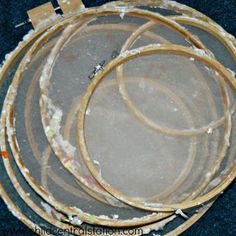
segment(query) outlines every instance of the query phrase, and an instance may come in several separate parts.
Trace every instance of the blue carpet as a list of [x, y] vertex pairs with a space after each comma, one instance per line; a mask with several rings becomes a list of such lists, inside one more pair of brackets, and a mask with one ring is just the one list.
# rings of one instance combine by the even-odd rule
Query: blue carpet
[[[187, 231], [182, 236], [227, 236], [232, 235], [236, 236], [236, 184], [232, 184], [228, 189], [216, 202], [209, 212], [206, 215]], [[27, 16], [26, 11], [48, 1], [46, 0], [22, 0], [18, 1], [12, 0], [1, 0], [0, 3], [0, 62], [4, 59], [5, 54], [13, 50], [24, 35], [28, 32], [31, 27], [29, 24], [16, 29], [15, 30], [14, 26], [26, 20]], [[186, 4], [202, 12], [212, 18], [229, 32], [236, 36], [236, 0], [179, 0], [178, 2]], [[3, 235], [34, 235], [31, 231], [13, 216], [11, 214], [1, 199], [0, 200], [0, 236]], [[85, 7], [100, 5], [110, 0], [84, 0]], [[17, 229], [18, 233], [6, 234], [8, 229]], [[54, 0], [53, 2], [54, 6], [56, 4]]]

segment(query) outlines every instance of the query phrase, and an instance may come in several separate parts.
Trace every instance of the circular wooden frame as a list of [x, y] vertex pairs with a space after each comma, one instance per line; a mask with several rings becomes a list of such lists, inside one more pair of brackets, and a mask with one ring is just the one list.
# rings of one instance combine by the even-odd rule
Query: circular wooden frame
[[[49, 84], [49, 76], [50, 76], [53, 65], [55, 62], [55, 58], [57, 58], [57, 54], [60, 50], [61, 47], [64, 47], [66, 40], [65, 36], [70, 38], [73, 36], [69, 35], [74, 32], [74, 28], [70, 28], [64, 35], [64, 39], [59, 42], [57, 46], [53, 49], [52, 55], [54, 55], [49, 60], [53, 62], [50, 64], [48, 64], [48, 69], [47, 67], [44, 71], [43, 77], [43, 81], [45, 81], [45, 84], [41, 83], [41, 90], [42, 94], [41, 98], [42, 98], [40, 102], [41, 108], [42, 119], [45, 131], [49, 126], [49, 119], [47, 115], [46, 107], [47, 101], [47, 88]], [[53, 137], [48, 137], [46, 131], [46, 135], [48, 138], [49, 143], [50, 143], [61, 162], [63, 163], [64, 155], [57, 146], [56, 142], [54, 141]], [[89, 188], [89, 186], [85, 183], [80, 174], [78, 175], [75, 171], [71, 170], [69, 170], [80, 182], [82, 184]], [[193, 41], [195, 46], [199, 45], [207, 51], [207, 50], [195, 37], [189, 36], [187, 36], [193, 39], [189, 41]], [[176, 31], [180, 32], [180, 28]], [[186, 34], [189, 35], [187, 31], [186, 30]], [[129, 14], [129, 11], [126, 13]], [[158, 15], [157, 20], [159, 16]], [[77, 27], [76, 25], [75, 28]]]
[[[28, 90], [26, 93], [25, 117], [25, 125], [28, 139], [32, 150], [37, 160], [40, 161], [41, 157], [40, 151], [39, 151], [35, 140], [32, 131], [30, 116], [31, 112], [31, 99], [33, 96], [37, 82], [38, 82], [40, 70], [35, 73], [35, 77], [33, 78]], [[83, 193], [73, 187], [68, 186], [63, 180], [52, 171], [50, 171], [50, 176], [52, 176], [54, 181], [63, 188], [72, 191], [73, 194], [83, 196]], [[188, 124], [192, 124], [192, 120], [191, 115], [188, 111], [188, 108], [181, 102], [179, 98], [174, 99], [176, 97], [173, 92], [169, 92], [164, 87], [164, 91], [169, 94], [181, 107], [180, 110], [182, 110], [184, 115], [185, 113]], [[76, 100], [73, 108], [68, 109], [71, 111], [72, 115], [69, 114], [68, 117], [69, 119], [66, 120], [65, 128], [66, 136], [70, 135], [70, 126], [69, 122], [75, 115], [78, 108], [79, 101]], [[186, 163], [184, 169], [188, 170], [187, 173], [191, 170], [191, 165], [194, 158], [195, 153], [194, 149], [196, 148], [194, 144], [191, 150], [189, 159], [191, 164]], [[48, 159], [51, 152], [48, 147], [41, 153], [46, 153], [45, 155], [47, 156], [43, 162], [44, 165], [47, 165]], [[101, 201], [106, 203], [106, 199], [100, 198], [95, 194], [91, 193], [88, 189], [84, 189], [88, 194]], [[43, 182], [47, 182], [46, 180], [46, 176], [44, 172], [48, 170], [46, 167], [42, 169], [42, 174], [41, 174]], [[8, 126], [10, 130], [16, 130], [13, 120], [10, 120]], [[20, 170], [24, 170], [26, 168], [24, 164], [18, 164]], [[13, 100], [9, 104], [11, 108], [9, 109], [13, 110]], [[46, 185], [42, 184], [45, 190], [47, 190]], [[176, 182], [172, 185], [176, 187]], [[115, 201], [114, 206], [118, 204]], [[111, 203], [112, 199], [108, 201]], [[112, 84], [107, 85], [110, 87]], [[155, 87], [155, 83], [152, 85]], [[18, 143], [16, 139], [15, 143]], [[33, 62], [35, 59], [33, 57]], [[114, 85], [116, 83], [113, 83], [113, 87]], [[120, 204], [121, 206], [121, 201]]]
[[[5, 202], [14, 215], [29, 228], [34, 231], [36, 226], [38, 230], [39, 229], [41, 228], [40, 227], [36, 225], [23, 214], [12, 201], [9, 197], [7, 193], [4, 189], [2, 185], [0, 183], [0, 193]], [[201, 210], [197, 214], [193, 216], [188, 220], [186, 222], [184, 225], [180, 225], [177, 229], [171, 232], [180, 232], [185, 229], [191, 225], [203, 215], [208, 210], [211, 204], [209, 204], [209, 206], [207, 206]], [[55, 219], [51, 218], [49, 215], [39, 211], [39, 213], [41, 217], [59, 228], [66, 230], [74, 229], [74, 233], [78, 231], [78, 228], [74, 228], [74, 227], [55, 220]], [[5, 63], [4, 68], [4, 73], [1, 74], [1, 82], [3, 82], [6, 76], [7, 72], [11, 66], [12, 63], [14, 62], [15, 58], [13, 58], [13, 61], [10, 60]], [[19, 55], [21, 50], [16, 50], [14, 54], [14, 57], [15, 57]], [[158, 223], [155, 223], [150, 226], [152, 228], [158, 227]], [[17, 190], [21, 186], [15, 182], [14, 185]], [[22, 194], [25, 196], [23, 199], [28, 198], [30, 197], [26, 194], [27, 193], [23, 194], [23, 191], [22, 191], [20, 195]], [[36, 214], [37, 212], [38, 207], [36, 204], [33, 209], [36, 209]], [[145, 226], [147, 227], [143, 228], [148, 230], [148, 226]], [[40, 232], [43, 232], [42, 228]], [[36, 232], [38, 235], [38, 231]]]
[[[130, 227], [143, 225], [155, 222], [167, 217], [171, 215], [171, 213], [150, 214], [144, 217], [131, 219], [132, 220], [122, 220], [110, 218], [102, 216], [91, 216], [91, 214], [85, 213], [75, 207], [69, 207], [66, 205], [59, 202], [54, 198], [47, 193], [39, 184], [38, 188], [34, 190], [44, 199], [51, 205], [55, 206], [56, 209], [68, 215], [74, 215], [78, 216], [81, 221], [94, 224], [106, 226], [121, 227]], [[55, 33], [55, 32], [64, 26], [60, 23], [57, 27], [53, 27], [46, 32], [42, 37], [40, 37], [27, 53], [24, 58], [21, 62], [15, 75], [11, 87], [14, 91], [14, 88], [17, 84], [20, 77], [23, 72], [25, 67], [28, 63], [30, 58], [34, 51], [42, 45], [47, 37]], [[37, 186], [37, 184], [28, 171], [24, 169], [22, 172], [27, 181], [35, 182], [34, 186]], [[91, 9], [78, 16], [78, 20], [84, 13], [85, 17], [89, 19], [89, 16], [94, 16], [94, 13], [97, 12], [97, 9]], [[7, 159], [4, 159], [4, 163], [10, 177], [13, 173], [13, 172]], [[4, 112], [2, 115], [2, 125], [5, 126], [5, 117], [6, 113]], [[14, 154], [15, 160], [19, 159], [18, 160], [20, 164], [20, 158], [19, 153], [15, 153]], [[3, 111], [6, 111], [7, 105], [7, 100], [3, 107]], [[17, 148], [17, 144], [9, 142], [12, 147]], [[12, 110], [9, 114], [11, 118], [13, 117]], [[81, 26], [86, 22], [80, 21]], [[2, 137], [6, 136], [5, 135], [5, 129]], [[107, 13], [102, 11], [102, 15]], [[24, 199], [27, 199], [27, 196], [24, 196]], [[5, 146], [1, 149], [4, 150]], [[14, 141], [14, 136], [12, 136], [12, 137]], [[108, 13], [110, 11], [107, 9]], [[12, 94], [14, 97], [14, 93]]]
[[[111, 62], [105, 67], [103, 71], [99, 72], [91, 83], [81, 101], [77, 129], [79, 139], [78, 140], [78, 144], [80, 148], [82, 158], [87, 165], [92, 174], [103, 187], [114, 196], [124, 202], [132, 206], [151, 211], [166, 212], [172, 212], [178, 209], [188, 209], [208, 201], [217, 195], [231, 182], [230, 178], [226, 179], [216, 188], [204, 195], [193, 200], [188, 200], [181, 204], [159, 204], [151, 206], [142, 201], [138, 201], [137, 198], [128, 197], [114, 188], [102, 178], [93, 162], [90, 158], [86, 145], [84, 129], [85, 116], [87, 107], [91, 97], [97, 86], [112, 69], [130, 60], [141, 56], [164, 53], [171, 53], [175, 55], [180, 55], [194, 58], [196, 60], [200, 60], [215, 70], [221, 75], [236, 89], [236, 83], [229, 72], [220, 63], [205, 55], [203, 56], [185, 47], [174, 45], [149, 45], [151, 46], [142, 47], [138, 49], [127, 51]], [[226, 105], [225, 110], [225, 140], [227, 145], [227, 139], [230, 135], [231, 127], [231, 115], [229, 111], [230, 105], [229, 99], [226, 92], [224, 92], [223, 99]], [[224, 145], [222, 145], [215, 165], [211, 172], [211, 176], [215, 175], [222, 160], [228, 148]], [[206, 186], [204, 182], [200, 188], [202, 191], [202, 186]], [[235, 175], [235, 170], [231, 171]], [[225, 87], [221, 89], [225, 91]]]
[[[15, 59], [14, 56], [12, 56], [3, 68], [2, 72], [0, 73], [2, 74], [7, 71], [9, 67], [8, 67], [7, 63], [8, 64], [10, 65], [13, 61], [14, 62]], [[40, 31], [42, 32], [43, 30], [47, 28], [48, 27], [45, 27], [40, 29], [39, 28], [38, 32], [35, 32], [36, 35], [34, 35], [36, 38], [37, 33], [38, 35]], [[3, 190], [1, 191], [2, 195], [3, 196], [4, 196], [3, 192], [5, 191]], [[26, 45], [21, 45], [22, 48], [26, 47], [24, 46]], [[198, 11], [197, 13], [200, 15], [201, 15]], [[3, 81], [1, 78], [1, 82]], [[15, 57], [17, 54], [16, 52]], [[5, 199], [7, 199], [6, 196]], [[52, 25], [55, 23], [51, 24]], [[232, 178], [231, 176], [230, 178]], [[2, 79], [2, 76], [1, 77]]]
[[[182, 181], [186, 176], [187, 178], [187, 173], [189, 173], [191, 168], [191, 165], [194, 159], [194, 158], [190, 158], [186, 165], [183, 169], [184, 169], [183, 172], [185, 173], [181, 173], [181, 178], [178, 178], [174, 184], [172, 185], [176, 187], [177, 187], [177, 183], [178, 181]], [[80, 178], [83, 176], [82, 173], [76, 173], [76, 171], [70, 170], [75, 177], [81, 182], [79, 183], [83, 186], [84, 184], [87, 189], [90, 186], [85, 185], [84, 183], [85, 183], [83, 179], [81, 180]], [[51, 142], [51, 144], [54, 148], [55, 151], [56, 149], [57, 154], [61, 156], [65, 156], [64, 155], [60, 153], [59, 148], [57, 147], [55, 142]], [[167, 194], [161, 194], [162, 196], [163, 197], [168, 195], [169, 193], [169, 191], [165, 193]], [[166, 41], [167, 40], [162, 39], [162, 38], [158, 36], [155, 38]], [[189, 114], [188, 115], [188, 119], [191, 119]], [[64, 44], [62, 47], [63, 47], [66, 45]], [[195, 143], [195, 142], [193, 139], [193, 143]], [[114, 25], [113, 28], [116, 28]], [[192, 154], [192, 157], [193, 157], [194, 154]], [[185, 114], [190, 113], [188, 112]], [[75, 34], [74, 31], [73, 34]], [[72, 38], [72, 36], [69, 37]], [[13, 123], [12, 120], [11, 123]], [[152, 35], [151, 33], [150, 36]], [[133, 38], [132, 35], [131, 37]], [[59, 51], [59, 46], [58, 49]], [[192, 120], [191, 123], [192, 125]], [[194, 139], [196, 138], [192, 138]], [[87, 33], [87, 30], [86, 31]], [[149, 37], [149, 34], [148, 35]], [[193, 151], [194, 153], [194, 150]]]
[[[168, 135], [181, 136], [189, 136], [200, 135], [200, 134], [205, 132], [206, 133], [209, 129], [209, 128], [213, 129], [218, 127], [223, 124], [223, 118], [220, 119], [214, 122], [211, 122], [211, 125], [208, 126], [203, 128], [192, 130], [194, 129], [188, 130], [176, 130], [162, 127], [155, 123], [151, 121], [136, 108], [129, 96], [124, 84], [123, 69], [121, 64], [116, 70], [117, 74], [117, 78], [118, 82], [119, 90], [123, 98], [124, 102], [132, 113], [136, 116], [138, 120], [155, 130]], [[129, 47], [133, 45], [138, 36], [144, 32], [145, 32], [155, 25], [155, 22], [148, 22], [140, 27], [137, 31], [133, 33], [129, 39], [127, 40], [122, 49], [123, 52], [129, 49]], [[177, 189], [184, 180], [184, 177], [181, 182], [181, 179], [173, 184], [175, 190], [176, 189]], [[170, 191], [165, 191], [166, 194], [161, 194], [162, 198], [170, 194]], [[206, 89], [210, 92], [210, 89], [207, 84], [208, 83], [204, 83]], [[211, 100], [212, 106], [214, 106], [213, 97]], [[204, 80], [204, 78], [202, 78], [199, 74], [200, 78], [198, 79]], [[188, 166], [189, 171], [191, 171], [190, 167]], [[194, 67], [190, 62], [190, 66]], [[170, 43], [167, 40], [166, 43]], [[175, 19], [178, 17], [174, 18]]]
[[[34, 90], [32, 90], [30, 91], [31, 95], [29, 97], [31, 98], [32, 95]], [[26, 117], [28, 117], [30, 113], [29, 111], [25, 116]], [[26, 126], [29, 124], [31, 123], [28, 121], [26, 121]], [[33, 140], [32, 134], [30, 140], [29, 138], [30, 142]], [[78, 105], [78, 101], [76, 101], [77, 106]], [[76, 110], [76, 108], [72, 109], [75, 110]], [[29, 101], [31, 100], [29, 99], [28, 99]], [[67, 126], [67, 125], [66, 124], [66, 126]], [[189, 166], [188, 165], [188, 167], [189, 167]]]
[[[9, 158], [3, 158], [4, 162], [8, 175], [10, 178], [13, 185], [22, 199], [26, 202], [28, 206], [34, 210], [36, 214], [38, 214], [43, 219], [61, 229], [65, 230], [69, 230], [73, 229], [74, 232], [78, 232], [78, 226], [77, 228], [54, 219], [41, 209], [31, 200], [30, 196], [26, 193], [25, 193], [14, 174], [13, 170], [8, 159]], [[4, 189], [0, 183], [0, 193], [4, 200], [10, 208], [13, 214], [17, 216], [24, 224], [32, 230], [34, 230], [36, 226], [39, 230], [41, 228], [39, 227], [29, 220], [15, 205], [8, 196]], [[26, 46], [31, 44], [31, 41], [35, 39], [41, 33], [33, 35], [27, 41], [23, 43], [22, 48], [20, 47], [13, 53], [12, 58], [5, 63], [2, 71], [0, 77], [0, 81], [3, 82], [10, 67], [20, 53]], [[148, 231], [153, 228], [158, 228], [164, 224], [160, 222], [157, 222], [146, 226], [142, 226], [141, 229], [145, 231]], [[5, 109], [3, 109], [1, 117], [1, 124], [3, 125], [1, 129], [1, 140], [6, 139], [2, 139], [5, 134], [5, 120], [3, 119], [5, 115]], [[167, 213], [164, 222], [168, 222], [175, 217]], [[6, 150], [6, 143], [1, 142], [1, 150]], [[5, 100], [3, 107], [6, 105], [7, 101]], [[119, 232], [118, 234], [113, 234], [119, 236], [120, 236]], [[78, 235], [82, 235], [79, 232]], [[166, 218], [168, 215], [168, 219]]]
[[[49, 203], [55, 206], [56, 204], [56, 208], [59, 209], [64, 212], [69, 210], [70, 214], [79, 214], [82, 221], [90, 222], [90, 217], [88, 214], [82, 213], [77, 209], [65, 206], [65, 205], [58, 206], [55, 200], [51, 197], [52, 198], [48, 198]], [[144, 217], [140, 219], [140, 223], [136, 218], [132, 223], [130, 220], [122, 221], [122, 226], [127, 225], [133, 224], [136, 225], [149, 223], [151, 221], [155, 221], [159, 219], [168, 215], [163, 213], [164, 214], [152, 215], [149, 217]], [[98, 218], [94, 223], [98, 222], [98, 224], [110, 225], [114, 223], [116, 227], [120, 224], [119, 220], [110, 219], [110, 220], [102, 218], [100, 222]], [[38, 193], [46, 198], [49, 197], [45, 191], [39, 186], [39, 188]], [[19, 68], [20, 68], [17, 72], [16, 77], [19, 77], [21, 72], [23, 71], [25, 67], [26, 66], [22, 63]], [[26, 61], [37, 47], [35, 44], [31, 49], [27, 56], [25, 57]], [[87, 18], [89, 14], [93, 16], [93, 14], [95, 10], [93, 8], [90, 13], [86, 12], [84, 13]], [[102, 13], [99, 14], [103, 14], [102, 15], [110, 12], [111, 11], [107, 9], [104, 14], [101, 10]], [[137, 14], [135, 9], [134, 11], [134, 15]], [[116, 10], [111, 12], [120, 12]], [[39, 46], [41, 42], [39, 40]], [[55, 30], [55, 27], [52, 29]], [[105, 223], [101, 223], [101, 221], [103, 222]], [[83, 15], [82, 13], [80, 16]], [[195, 39], [192, 40], [195, 41]]]
[[[216, 122], [215, 123], [213, 126], [213, 128], [215, 128], [219, 127], [220, 124], [222, 124], [223, 120], [222, 118], [221, 120], [219, 120]], [[202, 132], [207, 132], [208, 131], [210, 127], [206, 127], [201, 131], [202, 130], [196, 132], [199, 132], [199, 134]], [[194, 192], [194, 194], [197, 194], [199, 191], [198, 192]], [[202, 189], [203, 187], [205, 185], [202, 185]], [[191, 134], [186, 134], [189, 135], [193, 135]], [[112, 6], [112, 3], [111, 4]], [[58, 150], [57, 151], [58, 153]]]
[[[188, 135], [186, 136], [190, 135], [194, 135], [198, 134], [198, 135], [204, 132], [207, 132], [209, 130], [210, 126], [209, 127], [205, 127], [201, 130], [194, 130], [196, 131], [195, 134], [193, 130], [193, 133], [190, 134], [190, 132], [186, 131], [187, 134], [185, 134], [181, 133], [184, 135]], [[215, 128], [219, 127], [220, 123], [221, 125], [223, 121], [223, 119], [219, 119], [221, 120], [218, 120], [211, 126], [211, 129], [213, 125], [213, 128]], [[193, 193], [196, 194], [196, 192]]]
[[[202, 134], [207, 133], [210, 128], [213, 130], [219, 127], [219, 125], [223, 123], [222, 119], [216, 121], [210, 122], [210, 124], [204, 127], [195, 129], [194, 128], [185, 130], [170, 128], [163, 126], [162, 126], [155, 122], [151, 120], [147, 117], [141, 112], [139, 110], [135, 105], [129, 95], [127, 90], [126, 90], [123, 73], [123, 66], [121, 65], [116, 69], [117, 73], [117, 77], [119, 89], [125, 103], [129, 109], [136, 117], [136, 118], [149, 127], [154, 130], [161, 133], [172, 136], [181, 136], [186, 137], [193, 136], [197, 136]], [[124, 52], [133, 44], [134, 40], [134, 39], [138, 37], [140, 32], [136, 33], [136, 31], [132, 36], [132, 37], [127, 40], [123, 48], [122, 47], [122, 52]], [[141, 28], [141, 31], [144, 31], [150, 27], [151, 27], [156, 24], [152, 22], [149, 22]]]

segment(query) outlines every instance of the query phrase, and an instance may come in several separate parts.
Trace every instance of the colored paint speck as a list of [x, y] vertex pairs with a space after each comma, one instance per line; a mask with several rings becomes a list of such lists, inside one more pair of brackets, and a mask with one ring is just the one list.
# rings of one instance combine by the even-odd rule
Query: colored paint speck
[[73, 157], [69, 157], [63, 160], [64, 165], [65, 164], [69, 162], [74, 161], [74, 158]]
[[89, 222], [94, 223], [96, 219], [96, 216], [94, 215], [90, 215], [89, 218]]
[[61, 222], [69, 223], [69, 220], [64, 216], [62, 216], [60, 220], [61, 220]]
[[8, 158], [9, 156], [7, 151], [2, 151], [2, 153], [1, 154], [3, 158]]
[[55, 133], [50, 127], [47, 131], [48, 138], [49, 136], [50, 138], [54, 136], [55, 134]]

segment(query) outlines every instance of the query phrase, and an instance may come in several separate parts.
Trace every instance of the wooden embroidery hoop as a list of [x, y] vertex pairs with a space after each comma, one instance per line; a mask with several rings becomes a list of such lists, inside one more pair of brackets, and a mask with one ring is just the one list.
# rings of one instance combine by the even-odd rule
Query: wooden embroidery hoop
[[[42, 99], [41, 108], [42, 106], [42, 114], [44, 125], [44, 127], [47, 127], [48, 125], [48, 118], [46, 116], [46, 112], [47, 114], [46, 110], [44, 102], [45, 103]], [[50, 142], [51, 140], [51, 138], [48, 139], [51, 144], [51, 146], [53, 146], [57, 154], [62, 157], [64, 155], [60, 154], [60, 150], [55, 146], [55, 142]], [[45, 89], [42, 89], [42, 93], [45, 94], [46, 94], [46, 93]], [[58, 51], [59, 49], [61, 45], [59, 46], [58, 47]], [[49, 74], [50, 74], [49, 70], [48, 73]], [[71, 31], [73, 31], [72, 29]], [[198, 42], [197, 44], [199, 44]], [[74, 175], [76, 175], [75, 173]], [[194, 39], [193, 40], [194, 42]]]
[[[79, 139], [78, 144], [80, 147], [81, 155], [84, 161], [87, 165], [89, 169], [98, 182], [109, 192], [117, 198], [126, 203], [132, 206], [143, 209], [151, 211], [168, 212], [174, 211], [177, 209], [186, 209], [191, 208], [198, 205], [206, 202], [210, 200], [220, 193], [224, 188], [232, 182], [231, 177], [224, 180], [219, 186], [208, 193], [204, 195], [193, 200], [187, 201], [181, 204], [170, 204], [168, 205], [164, 204], [160, 206], [154, 207], [147, 206], [146, 202], [139, 201], [135, 198], [129, 197], [114, 188], [102, 178], [90, 157], [86, 145], [84, 129], [84, 125], [86, 110], [90, 99], [97, 86], [102, 79], [114, 68], [129, 60], [136, 58], [140, 56], [149, 55], [156, 53], [172, 53], [175, 55], [180, 55], [189, 57], [193, 57], [196, 61], [197, 60], [203, 61], [206, 65], [211, 67], [215, 70], [227, 80], [228, 80], [233, 87], [236, 88], [236, 83], [232, 77], [232, 76], [221, 64], [209, 57], [200, 55], [187, 48], [175, 45], [166, 45], [162, 46], [156, 45], [157, 46], [152, 45], [150, 46], [143, 47], [138, 50], [132, 50], [128, 52], [126, 50], [125, 55], [121, 55], [116, 59], [110, 63], [105, 67], [103, 71], [99, 72], [96, 77], [88, 88], [84, 96], [81, 101], [79, 115], [78, 127], [77, 130]], [[229, 124], [225, 124], [226, 135], [230, 135], [231, 125], [231, 121], [229, 109], [229, 101], [226, 94], [224, 94], [224, 101], [226, 104], [226, 121]], [[212, 175], [215, 175], [223, 158], [224, 158], [227, 148], [223, 147], [216, 162], [216, 166], [211, 170]], [[235, 166], [231, 172], [234, 178], [235, 174]], [[206, 183], [203, 183], [204, 188]], [[200, 188], [202, 191], [202, 186]], [[220, 69], [221, 71], [217, 70]]]

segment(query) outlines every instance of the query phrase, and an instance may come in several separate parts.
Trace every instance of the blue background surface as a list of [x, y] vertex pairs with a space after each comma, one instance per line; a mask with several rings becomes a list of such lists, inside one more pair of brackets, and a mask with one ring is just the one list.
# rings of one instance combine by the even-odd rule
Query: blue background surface
[[[236, 183], [233, 183], [227, 190], [215, 203], [208, 213], [182, 235], [187, 236], [225, 236], [232, 235], [236, 236]], [[19, 28], [15, 29], [15, 25], [19, 24], [27, 19], [26, 11], [46, 2], [48, 0], [0, 0], [0, 62], [4, 59], [6, 53], [8, 53], [14, 49], [22, 38], [31, 28], [30, 23]], [[227, 31], [236, 36], [236, 0], [178, 0], [177, 2], [183, 3], [196, 9], [202, 12], [210, 17], [226, 29]], [[30, 230], [14, 217], [12, 215], [8, 210], [4, 203], [0, 198], [0, 235], [6, 235], [3, 230], [17, 229], [19, 233], [17, 235], [34, 235]], [[86, 7], [100, 5], [110, 0], [83, 0]], [[56, 6], [55, 0], [51, 2]], [[7, 234], [10, 235], [15, 235], [17, 234]]]

